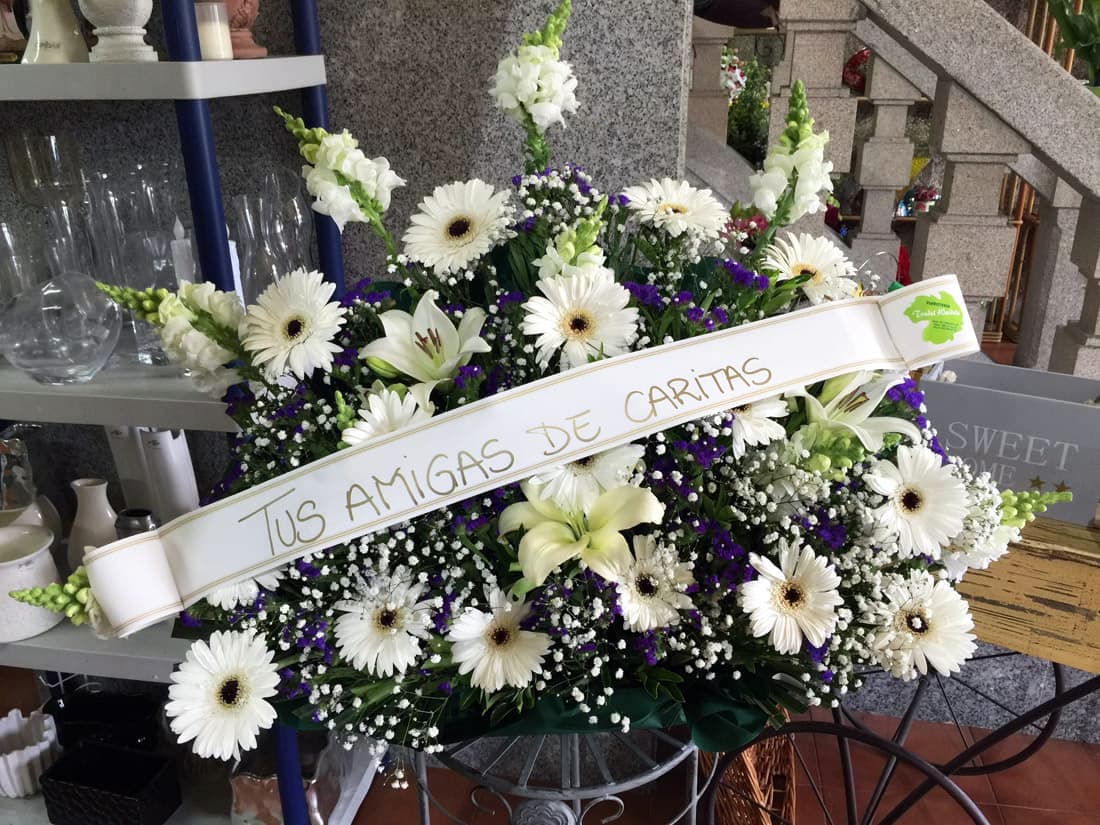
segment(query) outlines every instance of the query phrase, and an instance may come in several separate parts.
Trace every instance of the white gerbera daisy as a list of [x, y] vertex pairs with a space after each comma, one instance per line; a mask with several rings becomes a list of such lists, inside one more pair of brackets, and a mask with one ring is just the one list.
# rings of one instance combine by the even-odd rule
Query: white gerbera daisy
[[538, 496], [544, 500], [552, 499], [562, 509], [573, 512], [588, 512], [601, 493], [628, 483], [644, 453], [642, 445], [628, 444], [572, 462], [547, 469], [530, 479], [531, 483], [538, 486]]
[[789, 412], [787, 403], [778, 396], [760, 401], [732, 408], [733, 420], [731, 428], [733, 454], [738, 458], [744, 456], [747, 446], [762, 446], [776, 439], [785, 437], [786, 433], [785, 427], [773, 419], [786, 417]]
[[523, 688], [529, 685], [534, 675], [542, 671], [542, 662], [552, 643], [547, 634], [519, 629], [531, 608], [522, 601], [514, 601], [501, 590], [494, 590], [488, 594], [490, 613], [469, 606], [453, 623], [447, 639], [452, 642], [452, 660], [459, 665], [459, 674], [471, 674], [471, 685], [492, 694], [505, 686]]
[[873, 646], [878, 652], [880, 664], [895, 677], [907, 680], [928, 672], [929, 667], [944, 675], [956, 672], [975, 650], [974, 635], [970, 632], [974, 625], [967, 603], [945, 580], [937, 580], [925, 571], [914, 571], [906, 582], [888, 587], [885, 593], [887, 601], [879, 609], [880, 625], [874, 636]]
[[694, 582], [691, 563], [680, 562], [674, 549], [660, 546], [652, 535], [633, 537], [634, 559], [629, 566], [619, 568], [613, 578], [617, 586], [624, 624], [630, 631], [641, 632], [680, 623], [679, 611], [691, 609], [693, 605], [690, 597], [683, 591]]
[[205, 597], [207, 602], [224, 610], [231, 610], [239, 606], [252, 604], [259, 594], [261, 588], [270, 591], [275, 590], [283, 576], [281, 571], [277, 570], [260, 576], [220, 588]]
[[942, 548], [962, 529], [968, 502], [965, 486], [953, 473], [950, 465], [944, 465], [937, 454], [922, 446], [902, 446], [897, 449], [896, 463], [877, 461], [865, 478], [866, 485], [887, 498], [875, 512], [880, 524], [898, 537], [899, 548], [906, 554], [926, 554], [935, 559], [940, 558]]
[[579, 274], [571, 277], [558, 277], [539, 281], [538, 288], [546, 297], [534, 296], [523, 305], [526, 314], [521, 326], [526, 335], [537, 335], [538, 361], [544, 369], [556, 351], [562, 348], [562, 369], [581, 366], [592, 360], [625, 353], [637, 337], [638, 309], [627, 306], [631, 294], [621, 285], [587, 274]]
[[728, 218], [728, 213], [714, 197], [709, 189], [699, 190], [685, 181], [675, 181], [669, 178], [659, 180], [653, 179], [648, 183], [626, 188], [623, 193], [628, 199], [630, 208], [635, 211], [641, 221], [663, 230], [673, 237], [678, 237], [686, 233], [707, 240], [717, 240]]
[[855, 267], [835, 244], [823, 237], [816, 237], [803, 233], [797, 236], [789, 232], [784, 239], [776, 238], [766, 252], [763, 267], [778, 273], [779, 281], [806, 275], [811, 279], [802, 285], [801, 290], [814, 305], [827, 300], [836, 300], [856, 296], [859, 291], [858, 283], [853, 278], [856, 273]]
[[836, 610], [843, 601], [837, 590], [841, 580], [835, 569], [823, 558], [818, 558], [810, 547], [791, 544], [781, 539], [778, 543], [779, 565], [754, 553], [750, 554], [750, 563], [761, 576], [741, 586], [740, 595], [742, 609], [750, 615], [753, 635], [758, 638], [770, 634], [770, 643], [780, 654], [795, 655], [801, 650], [804, 636], [815, 648], [822, 646], [835, 627], [838, 618]]
[[173, 675], [165, 711], [181, 744], [194, 740], [192, 750], [197, 756], [224, 759], [239, 759], [241, 751], [255, 748], [259, 731], [270, 727], [278, 715], [267, 699], [276, 693], [279, 679], [271, 650], [266, 646], [263, 639], [250, 632], [216, 631], [208, 641], [196, 641], [188, 651], [185, 660]]
[[511, 213], [508, 203], [509, 192], [494, 192], [492, 186], [478, 179], [436, 187], [432, 195], [422, 200], [403, 239], [408, 257], [432, 269], [438, 275], [446, 275], [466, 268], [492, 249], [498, 241], [506, 237]]
[[288, 369], [299, 379], [307, 377], [316, 369], [330, 371], [334, 354], [341, 352], [341, 347], [332, 340], [342, 327], [346, 310], [335, 302], [329, 302], [336, 285], [325, 280], [320, 272], [297, 269], [265, 288], [257, 300], [257, 304], [249, 306], [240, 327], [241, 343], [251, 355], [253, 363], [264, 370], [269, 380], [274, 381]]
[[402, 395], [376, 381], [371, 391], [364, 399], [365, 405], [359, 408], [358, 413], [361, 420], [342, 431], [342, 440], [350, 445], [356, 445], [369, 439], [429, 420], [434, 412], [434, 406], [428, 400], [429, 408], [421, 407], [411, 392], [406, 392]]
[[377, 676], [387, 677], [404, 672], [419, 659], [422, 640], [428, 638], [432, 602], [420, 599], [425, 587], [421, 583], [411, 584], [380, 578], [364, 588], [360, 598], [336, 603], [335, 608], [344, 613], [336, 620], [335, 633], [340, 653], [356, 668]]

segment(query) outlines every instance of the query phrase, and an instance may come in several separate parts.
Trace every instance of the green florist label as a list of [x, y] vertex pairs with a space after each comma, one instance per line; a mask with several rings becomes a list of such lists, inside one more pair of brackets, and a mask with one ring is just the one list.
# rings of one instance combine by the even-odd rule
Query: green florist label
[[915, 324], [927, 322], [922, 336], [924, 340], [934, 344], [944, 344], [950, 341], [963, 330], [965, 323], [964, 312], [952, 295], [945, 291], [941, 291], [938, 296], [926, 295], [919, 296], [904, 312], [905, 316]]

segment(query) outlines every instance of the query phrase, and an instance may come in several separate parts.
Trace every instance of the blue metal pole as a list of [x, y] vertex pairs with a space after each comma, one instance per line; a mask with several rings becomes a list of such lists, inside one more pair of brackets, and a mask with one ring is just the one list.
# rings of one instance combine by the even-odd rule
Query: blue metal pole
[[[212, 124], [207, 100], [177, 100], [175, 104], [179, 133], [187, 180], [194, 226], [203, 278], [214, 283], [220, 290], [233, 291], [234, 285]], [[174, 61], [200, 61], [201, 57], [193, 0], [162, 0], [161, 4], [169, 58]]]
[[[320, 266], [327, 279], [335, 283], [335, 297], [342, 297], [346, 291], [344, 263], [339, 229], [329, 217], [314, 213]], [[296, 52], [307, 56], [321, 54], [320, 27], [316, 0], [290, 0]], [[327, 92], [325, 84], [302, 89], [303, 119], [308, 127], [329, 127]]]
[[302, 776], [297, 737], [297, 731], [292, 727], [276, 722], [273, 732], [275, 737], [276, 759], [276, 768], [284, 825], [310, 825]]

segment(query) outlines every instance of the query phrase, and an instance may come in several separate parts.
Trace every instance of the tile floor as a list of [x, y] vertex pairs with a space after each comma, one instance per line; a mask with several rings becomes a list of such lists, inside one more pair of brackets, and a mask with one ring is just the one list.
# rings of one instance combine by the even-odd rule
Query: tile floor
[[[1100, 825], [1100, 746], [1052, 740], [1026, 763], [990, 776], [959, 777], [957, 782], [981, 810], [991, 825]], [[838, 825], [847, 821], [841, 764], [835, 740], [801, 734], [796, 738], [804, 765], [797, 774], [796, 825]], [[926, 722], [915, 722], [906, 747], [930, 762], [944, 761], [986, 734], [985, 730]], [[671, 777], [655, 788], [626, 795], [627, 813], [617, 821], [623, 825], [652, 825], [669, 821], [683, 795], [682, 778]], [[354, 825], [386, 825], [418, 822], [415, 794], [411, 791], [395, 791], [378, 784], [361, 808]], [[471, 825], [499, 824], [503, 817], [479, 811], [467, 800], [472, 783], [448, 771], [433, 771], [428, 784], [450, 811]], [[945, 792], [936, 789], [899, 819], [903, 825], [966, 825], [972, 821]], [[861, 745], [852, 745], [851, 752], [861, 818], [885, 761]], [[899, 766], [874, 819], [878, 821], [918, 783], [921, 776], [915, 768]], [[997, 746], [985, 755], [986, 763], [1008, 757], [1026, 746], [1031, 737], [1018, 734]], [[898, 720], [887, 717], [861, 713], [862, 722], [879, 735], [892, 736]], [[824, 813], [808, 777], [817, 785], [828, 816]], [[814, 712], [815, 719], [828, 719], [828, 713]], [[438, 814], [432, 821], [448, 821]], [[606, 816], [615, 813], [609, 805]]]

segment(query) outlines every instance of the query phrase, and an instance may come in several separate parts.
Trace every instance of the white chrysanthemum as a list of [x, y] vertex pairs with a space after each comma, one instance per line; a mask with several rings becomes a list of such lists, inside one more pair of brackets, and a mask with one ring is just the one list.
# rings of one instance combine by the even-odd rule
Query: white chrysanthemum
[[359, 408], [358, 413], [360, 420], [342, 432], [342, 440], [350, 445], [356, 445], [372, 438], [429, 420], [434, 412], [434, 404], [428, 408], [421, 407], [410, 391], [403, 395], [383, 386], [380, 382], [376, 382], [371, 392], [365, 397], [365, 405]]
[[186, 658], [173, 675], [165, 711], [181, 744], [193, 740], [192, 751], [199, 756], [226, 759], [239, 759], [241, 751], [255, 748], [259, 731], [270, 727], [276, 718], [276, 711], [267, 699], [275, 695], [279, 680], [272, 653], [261, 638], [249, 632], [215, 631], [208, 641], [196, 641], [186, 653]]
[[935, 559], [940, 559], [941, 550], [962, 528], [967, 511], [967, 490], [948, 464], [944, 465], [937, 454], [922, 446], [902, 446], [897, 449], [896, 463], [877, 461], [864, 479], [868, 487], [886, 497], [886, 501], [875, 511], [879, 523], [897, 537], [900, 550], [907, 554], [926, 554]]
[[633, 444], [628, 444], [566, 464], [546, 469], [530, 479], [531, 483], [538, 486], [538, 495], [541, 500], [553, 500], [562, 509], [572, 512], [587, 512], [602, 493], [628, 483], [644, 453], [644, 446]]
[[856, 275], [854, 266], [834, 243], [823, 237], [816, 237], [803, 233], [797, 236], [789, 232], [784, 239], [776, 238], [766, 252], [763, 267], [778, 273], [779, 281], [806, 275], [811, 279], [801, 286], [801, 290], [814, 305], [827, 300], [837, 300], [858, 295], [858, 285], [852, 276]]
[[822, 646], [835, 627], [837, 620], [837, 609], [843, 601], [837, 590], [841, 580], [834, 567], [816, 555], [810, 547], [790, 544], [781, 539], [778, 543], [779, 565], [754, 553], [750, 554], [750, 563], [760, 575], [756, 580], [743, 584], [740, 589], [740, 602], [743, 610], [750, 615], [753, 636], [758, 638], [767, 635], [772, 646], [783, 655], [795, 655], [802, 649], [803, 637], [816, 647]]
[[342, 350], [333, 340], [343, 324], [345, 309], [335, 302], [329, 302], [336, 285], [324, 280], [320, 272], [297, 269], [266, 288], [257, 299], [257, 304], [249, 306], [240, 328], [242, 345], [252, 356], [253, 364], [263, 369], [269, 380], [274, 380], [288, 369], [299, 379], [307, 377], [317, 369], [330, 371], [334, 355]]
[[768, 399], [736, 407], [731, 411], [734, 418], [731, 426], [732, 448], [734, 455], [739, 458], [744, 456], [747, 446], [762, 446], [776, 439], [785, 437], [786, 433], [785, 427], [774, 420], [788, 416], [789, 411], [787, 403], [778, 397]]
[[521, 326], [526, 335], [537, 335], [538, 361], [544, 369], [556, 351], [562, 349], [562, 368], [582, 366], [590, 361], [625, 353], [636, 338], [638, 310], [627, 306], [631, 294], [621, 285], [583, 273], [573, 277], [560, 277], [539, 281], [538, 287], [545, 297], [535, 296], [523, 305], [526, 314]]
[[244, 315], [245, 310], [238, 295], [234, 292], [224, 292], [216, 289], [210, 282], [195, 283], [183, 281], [179, 283], [178, 292], [179, 299], [198, 309], [208, 312], [217, 324], [235, 333]]
[[560, 276], [569, 277], [585, 274], [609, 281], [614, 281], [614, 272], [605, 266], [605, 257], [601, 247], [594, 246], [579, 254], [571, 261], [565, 260], [555, 244], [551, 244], [547, 248], [543, 256], [531, 262], [538, 268], [539, 279], [544, 280]]
[[502, 591], [494, 590], [489, 595], [490, 613], [469, 606], [454, 620], [447, 638], [452, 644], [452, 658], [462, 675], [469, 674], [472, 686], [492, 694], [505, 686], [524, 688], [530, 684], [533, 676], [542, 671], [542, 662], [552, 643], [547, 634], [520, 629], [520, 624], [531, 609], [522, 601], [515, 601]]
[[260, 592], [261, 588], [270, 591], [275, 590], [283, 576], [281, 572], [277, 570], [238, 583], [219, 588], [205, 597], [207, 602], [224, 610], [231, 610], [240, 606], [247, 606], [254, 603]]
[[347, 180], [359, 183], [366, 195], [378, 202], [384, 212], [390, 207], [392, 189], [406, 185], [405, 181], [390, 168], [389, 161], [384, 157], [369, 159], [358, 147], [358, 141], [345, 129], [344, 132], [326, 135], [318, 146], [314, 160], [315, 167], [324, 170], [331, 170], [341, 173]]
[[409, 258], [431, 268], [438, 275], [445, 275], [467, 268], [507, 236], [511, 211], [508, 204], [508, 191], [494, 192], [492, 186], [478, 179], [465, 182], [457, 182], [438, 187], [419, 204], [418, 212], [411, 217], [411, 225], [404, 235], [405, 251]]
[[929, 667], [944, 675], [956, 672], [975, 650], [972, 619], [966, 601], [944, 580], [937, 580], [925, 571], [914, 571], [905, 583], [893, 584], [885, 590], [886, 602], [878, 608], [880, 623], [872, 641], [881, 665], [895, 677], [907, 680], [928, 672]]
[[376, 676], [387, 677], [405, 672], [420, 656], [422, 640], [428, 638], [432, 604], [430, 599], [421, 600], [425, 586], [418, 583], [412, 585], [387, 579], [380, 579], [365, 587], [361, 598], [338, 602], [334, 607], [343, 614], [336, 620], [335, 633], [340, 654], [355, 668]]
[[691, 599], [684, 591], [694, 582], [691, 563], [680, 562], [673, 548], [659, 546], [654, 536], [637, 536], [633, 538], [634, 560], [629, 566], [618, 568], [613, 580], [617, 586], [624, 624], [629, 630], [640, 632], [679, 624], [680, 610], [690, 610], [693, 606]]
[[509, 117], [522, 125], [528, 114], [541, 133], [555, 123], [565, 125], [563, 114], [576, 112], [578, 105], [575, 95], [577, 80], [569, 63], [559, 60], [556, 50], [544, 45], [523, 45], [514, 53], [505, 57], [499, 62], [490, 92], [498, 107]]
[[705, 240], [716, 240], [728, 220], [728, 213], [714, 197], [709, 189], [700, 190], [686, 182], [665, 178], [659, 181], [655, 178], [645, 184], [626, 188], [623, 193], [629, 201], [629, 205], [643, 223], [649, 224], [665, 231], [674, 238], [687, 233]]
[[342, 233], [347, 223], [369, 221], [352, 195], [348, 187], [338, 181], [335, 173], [330, 169], [303, 164], [302, 173], [308, 193], [314, 198], [312, 209], [319, 214], [330, 216]]

